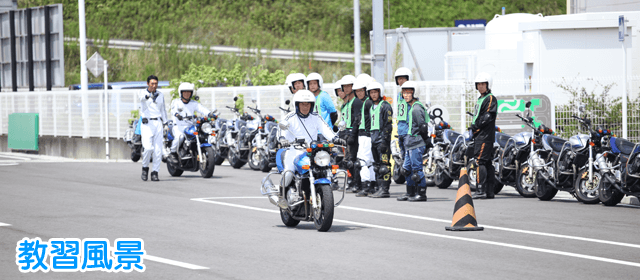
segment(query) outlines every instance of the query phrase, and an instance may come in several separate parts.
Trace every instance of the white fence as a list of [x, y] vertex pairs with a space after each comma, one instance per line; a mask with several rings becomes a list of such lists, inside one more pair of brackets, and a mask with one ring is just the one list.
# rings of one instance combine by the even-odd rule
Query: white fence
[[[8, 115], [12, 113], [26, 112], [39, 113], [40, 121], [40, 135], [90, 137], [105, 137], [104, 90], [92, 90], [87, 93], [86, 104], [88, 111], [87, 117], [83, 119], [82, 110], [83, 100], [81, 91], [0, 92], [0, 134], [8, 134]], [[620, 97], [619, 85], [613, 84], [613, 79], [590, 79], [567, 82], [577, 89], [585, 88], [586, 92], [593, 95], [580, 95], [575, 97], [557, 86], [551, 91], [538, 93], [547, 95], [554, 105], [553, 123], [560, 136], [567, 137], [578, 129], [577, 123], [569, 117], [576, 112], [576, 102], [588, 103], [588, 114], [595, 125], [602, 125], [622, 137], [621, 102], [606, 103], [600, 102], [603, 86], [611, 85], [608, 95], [611, 99]], [[243, 94], [245, 106], [258, 106], [264, 114], [269, 114], [281, 120], [285, 115], [278, 107], [286, 107], [285, 100], [293, 98], [286, 86], [261, 86], [259, 87], [229, 87], [201, 88], [197, 91], [202, 104], [209, 108], [218, 108], [221, 117], [230, 119], [235, 117], [225, 106], [234, 107], [233, 97]], [[464, 111], [471, 111], [478, 96], [471, 83], [458, 81], [446, 82], [418, 82], [418, 94], [423, 102], [430, 101], [432, 106], [437, 106], [443, 109], [445, 119], [457, 130], [464, 130], [469, 124], [470, 118], [465, 118]], [[139, 104], [136, 95], [139, 90], [109, 90], [109, 136], [121, 138], [128, 126], [128, 121], [131, 117], [131, 111], [137, 109]], [[629, 140], [640, 143], [640, 97], [640, 77], [630, 77], [629, 82], [629, 94], [627, 131]], [[497, 80], [493, 82], [497, 97], [514, 98], [520, 94], [511, 94], [506, 88], [532, 88], [532, 81], [501, 81]], [[394, 111], [400, 89], [393, 83], [385, 83], [385, 96], [393, 98]], [[339, 111], [342, 101], [333, 96], [333, 84], [325, 84], [324, 88], [332, 95]], [[169, 110], [171, 89], [161, 89], [165, 96], [165, 103]], [[551, 83], [556, 85], [561, 84], [556, 81], [547, 81], [547, 89]], [[537, 88], [534, 80], [533, 89]]]

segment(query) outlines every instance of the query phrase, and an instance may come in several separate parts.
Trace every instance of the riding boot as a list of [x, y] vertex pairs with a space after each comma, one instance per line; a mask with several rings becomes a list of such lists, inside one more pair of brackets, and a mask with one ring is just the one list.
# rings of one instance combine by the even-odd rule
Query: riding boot
[[371, 193], [372, 195], [372, 183], [368, 181], [362, 185], [362, 190], [356, 194], [356, 197], [365, 197], [370, 195]]
[[390, 196], [389, 192], [390, 182], [387, 182], [381, 179], [377, 181], [379, 188], [377, 192], [370, 196], [370, 197], [375, 198], [389, 198]]
[[358, 181], [355, 181], [349, 191], [353, 193], [357, 193], [361, 191], [362, 189], [362, 182]]
[[143, 181], [147, 181], [148, 179], [149, 167], [143, 167], [142, 170], [141, 178]]
[[158, 174], [156, 171], [152, 171], [151, 174], [151, 181], [159, 181]]
[[415, 194], [415, 186], [412, 186], [406, 185], [406, 189], [407, 193], [406, 193], [401, 196], [397, 198], [397, 201], [407, 201], [409, 198], [414, 196]]
[[426, 186], [419, 187], [419, 190], [418, 190], [416, 195], [407, 199], [411, 202], [418, 202], [427, 201], [426, 190]]
[[472, 198], [475, 199], [483, 199], [487, 198], [487, 194], [483, 185], [479, 184], [476, 187], [476, 192], [473, 196]]

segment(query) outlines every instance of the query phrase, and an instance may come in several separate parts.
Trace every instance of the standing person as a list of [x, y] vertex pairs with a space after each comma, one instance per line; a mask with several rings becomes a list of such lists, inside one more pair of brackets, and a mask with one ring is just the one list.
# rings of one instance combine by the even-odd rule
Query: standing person
[[474, 141], [474, 155], [477, 165], [477, 188], [473, 199], [483, 198], [490, 199], [494, 198], [494, 177], [495, 172], [492, 162], [493, 148], [493, 144], [495, 140], [495, 122], [497, 114], [497, 105], [498, 101], [491, 92], [492, 78], [488, 73], [483, 72], [478, 74], [475, 80], [475, 84], [476, 88], [481, 95], [477, 101], [475, 108], [475, 114], [469, 129], [473, 135]]
[[402, 196], [397, 199], [399, 201], [409, 201], [413, 202], [420, 201], [427, 201], [426, 190], [426, 180], [423, 173], [422, 156], [430, 142], [425, 142], [422, 135], [428, 132], [428, 128], [429, 116], [424, 105], [415, 98], [415, 94], [417, 90], [417, 84], [412, 81], [406, 81], [402, 87], [402, 93], [409, 109], [407, 120], [409, 127], [404, 143], [406, 151], [403, 167], [403, 171], [406, 178], [406, 186], [408, 196]]
[[148, 88], [139, 92], [138, 95], [141, 105], [140, 110], [140, 116], [142, 117], [141, 136], [144, 149], [142, 164], [142, 173], [141, 177], [143, 181], [147, 181], [149, 173], [149, 163], [153, 153], [153, 168], [151, 174], [151, 181], [159, 181], [158, 172], [162, 161], [163, 139], [163, 125], [168, 121], [163, 94], [157, 90], [158, 82], [158, 78], [151, 74], [147, 79]]
[[348, 152], [345, 157], [348, 161], [348, 169], [353, 178], [349, 183], [348, 191], [356, 193], [360, 191], [362, 187], [361, 182], [359, 168], [356, 168], [356, 163], [358, 163], [357, 155], [359, 147], [358, 144], [358, 129], [360, 118], [360, 109], [362, 106], [362, 101], [355, 97], [355, 95], [352, 89], [356, 79], [351, 75], [346, 75], [341, 80], [341, 86], [344, 103], [341, 109], [346, 126], [344, 136], [347, 140]]
[[[397, 105], [397, 125], [398, 143], [400, 148], [401, 156], [403, 159], [406, 152], [404, 144], [405, 139], [409, 128], [407, 120], [408, 112], [409, 109], [407, 104], [402, 95], [402, 91], [398, 92]], [[402, 67], [397, 69], [394, 75], [395, 79], [396, 85], [402, 87], [404, 83], [412, 79], [412, 74], [411, 70], [405, 67]], [[400, 197], [407, 197], [410, 195], [407, 193]]]
[[357, 99], [362, 100], [362, 105], [360, 109], [360, 120], [358, 128], [358, 149], [357, 158], [359, 164], [356, 164], [356, 168], [360, 167], [360, 174], [362, 185], [362, 190], [356, 194], [357, 197], [365, 197], [375, 192], [374, 190], [375, 184], [372, 184], [372, 180], [375, 180], [375, 173], [373, 169], [373, 157], [371, 149], [371, 139], [370, 135], [371, 121], [370, 111], [373, 103], [369, 98], [366, 90], [366, 86], [370, 81], [370, 77], [361, 76], [356, 82], [353, 87]]
[[372, 82], [367, 87], [369, 97], [373, 104], [370, 110], [371, 122], [370, 134], [371, 133], [372, 152], [374, 163], [374, 171], [376, 175], [376, 180], [375, 182], [377, 191], [369, 197], [376, 198], [386, 198], [390, 197], [389, 191], [391, 180], [391, 168], [390, 161], [391, 153], [390, 148], [391, 136], [393, 128], [393, 110], [391, 106], [387, 101], [383, 100], [383, 88], [381, 84], [377, 82]]
[[214, 113], [198, 102], [192, 99], [195, 95], [195, 86], [191, 83], [180, 83], [178, 91], [180, 98], [172, 101], [171, 106], [171, 113], [174, 117], [173, 122], [174, 122], [173, 131], [174, 139], [171, 146], [171, 153], [169, 156], [169, 160], [174, 164], [179, 164], [179, 159], [184, 155], [178, 155], [178, 149], [180, 145], [184, 140], [184, 130], [192, 125], [191, 123], [184, 121], [184, 117], [194, 116], [195, 111], [202, 116], [207, 116], [213, 119]]
[[323, 80], [320, 74], [314, 72], [310, 74], [306, 77], [306, 81], [307, 89], [313, 93], [316, 98], [315, 106], [315, 110], [329, 126], [329, 127], [333, 129], [334, 123], [338, 120], [338, 115], [333, 101], [329, 95], [326, 91], [322, 90], [323, 86]]

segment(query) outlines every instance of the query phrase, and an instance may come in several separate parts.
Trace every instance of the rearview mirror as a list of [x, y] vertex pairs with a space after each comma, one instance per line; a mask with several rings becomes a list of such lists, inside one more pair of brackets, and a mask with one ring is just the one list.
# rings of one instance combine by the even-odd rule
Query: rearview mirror
[[237, 95], [236, 97], [233, 98], [234, 101], [237, 101], [238, 99]]
[[338, 126], [340, 130], [344, 130], [346, 127], [346, 122], [344, 121], [340, 121], [338, 125]]
[[286, 105], [290, 105], [290, 100], [286, 100], [285, 103]]
[[585, 104], [581, 104], [578, 109], [580, 113], [584, 113], [586, 111], [586, 107]]
[[531, 101], [527, 101], [526, 105], [525, 106], [526, 108], [530, 108], [531, 106]]
[[431, 107], [431, 102], [429, 101], [425, 103], [426, 107], [429, 108]]

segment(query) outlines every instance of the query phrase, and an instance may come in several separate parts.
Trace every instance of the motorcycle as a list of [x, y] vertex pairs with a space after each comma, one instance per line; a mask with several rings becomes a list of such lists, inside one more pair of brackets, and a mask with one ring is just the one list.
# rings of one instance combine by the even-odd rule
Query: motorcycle
[[129, 128], [125, 132], [123, 139], [128, 146], [130, 147], [131, 151], [130, 157], [133, 162], [138, 162], [140, 159], [144, 150], [142, 144], [140, 135], [135, 135], [135, 131], [139, 123], [139, 119], [135, 119], [130, 121]]
[[232, 120], [221, 121], [216, 123], [216, 129], [219, 129], [220, 133], [219, 137], [217, 139], [216, 145], [220, 153], [216, 159], [216, 164], [221, 164], [224, 160], [226, 158], [231, 166], [237, 169], [242, 167], [247, 163], [249, 148], [247, 143], [244, 147], [240, 147], [240, 140], [244, 141], [244, 136], [247, 132], [247, 121], [253, 120], [253, 117], [246, 112], [241, 115], [237, 109], [232, 107], [227, 106], [225, 107], [235, 114], [236, 119]]
[[[528, 111], [526, 117], [522, 117], [518, 114], [516, 114], [525, 124], [528, 127], [532, 129], [532, 132], [525, 131], [517, 134], [512, 137], [503, 133], [496, 133], [496, 142], [499, 147], [498, 154], [494, 158], [494, 165], [496, 172], [496, 181], [504, 185], [508, 185], [513, 186], [521, 196], [528, 198], [536, 197], [534, 189], [535, 183], [535, 174], [529, 171], [529, 164], [528, 159], [530, 154], [534, 151], [543, 148], [543, 137], [547, 137], [547, 140], [554, 153], [558, 153], [562, 145], [566, 140], [559, 137], [553, 136], [553, 130], [541, 124], [536, 128], [529, 110], [531, 103], [527, 102], [526, 107]], [[558, 148], [558, 151], [553, 150]]]
[[640, 146], [624, 139], [614, 136], [609, 139], [611, 153], [604, 153], [605, 160], [596, 161], [602, 177], [598, 192], [600, 201], [606, 206], [616, 206], [626, 195], [640, 198]]
[[[208, 141], [210, 135], [215, 134], [213, 128], [216, 117], [212, 118], [205, 117], [201, 118], [194, 116], [187, 116], [182, 119], [191, 125], [184, 129], [184, 134], [185, 138], [183, 143], [178, 148], [178, 161], [177, 165], [167, 160], [167, 168], [170, 175], [176, 177], [181, 176], [184, 171], [190, 171], [194, 172], [199, 170], [203, 178], [210, 178], [214, 172], [216, 153], [213, 147]], [[179, 139], [175, 139], [172, 141], [179, 141]]]
[[[430, 140], [432, 144], [432, 148], [427, 151], [423, 157], [423, 171], [428, 182], [432, 182], [432, 184], [439, 188], [444, 189], [448, 188], [451, 184], [453, 180], [448, 174], [446, 166], [447, 153], [451, 144], [450, 139], [453, 131], [448, 123], [441, 118], [442, 110], [436, 107], [430, 116], [431, 122], [430, 131], [431, 129]], [[440, 122], [436, 120], [440, 118]]]
[[[283, 149], [278, 150], [276, 162], [278, 171], [269, 173], [262, 181], [261, 188], [262, 195], [268, 196], [270, 202], [279, 207], [281, 220], [288, 227], [295, 227], [302, 221], [313, 221], [317, 230], [321, 232], [326, 232], [331, 228], [334, 214], [334, 207], [338, 207], [344, 199], [346, 187], [346, 179], [342, 187], [342, 198], [335, 204], [331, 185], [335, 178], [341, 174], [346, 177], [346, 171], [339, 169], [337, 165], [331, 165], [331, 159], [330, 152], [334, 145], [325, 141], [323, 142], [314, 141], [309, 144], [303, 139], [297, 139], [291, 146], [297, 151], [307, 151], [294, 158], [295, 171], [285, 171], [283, 161], [286, 153], [294, 151]], [[270, 177], [275, 174], [281, 174], [280, 185], [274, 185]], [[279, 123], [280, 130], [288, 130], [288, 124], [285, 120]], [[285, 186], [288, 177], [291, 183]]]
[[[563, 143], [557, 157], [553, 152], [557, 151], [560, 141], [548, 136], [542, 138], [544, 149], [535, 150], [529, 158], [529, 164], [537, 175], [535, 188], [536, 196], [542, 201], [551, 200], [559, 191], [566, 191], [573, 195], [580, 202], [591, 204], [599, 202], [598, 187], [600, 180], [600, 173], [594, 171], [595, 155], [603, 151], [602, 144], [603, 136], [592, 129], [590, 120], [584, 117], [575, 116], [571, 116], [590, 132], [589, 134], [580, 134], [572, 136]], [[580, 106], [580, 111], [584, 113], [584, 106]]]
[[256, 108], [247, 107], [260, 117], [260, 125], [257, 130], [253, 132], [254, 136], [252, 137], [248, 161], [250, 167], [254, 170], [259, 170], [263, 172], [269, 172], [272, 168], [269, 161], [269, 143], [270, 135], [274, 135], [277, 134], [277, 120], [269, 115], [262, 116], [260, 110]]

